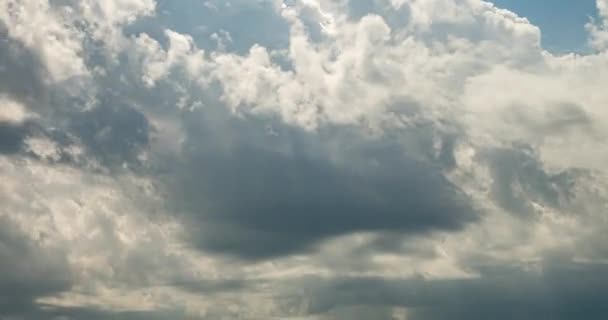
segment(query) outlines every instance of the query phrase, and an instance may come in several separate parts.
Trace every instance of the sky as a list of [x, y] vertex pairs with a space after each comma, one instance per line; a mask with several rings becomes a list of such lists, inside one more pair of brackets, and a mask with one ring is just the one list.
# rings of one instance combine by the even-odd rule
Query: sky
[[143, 319], [452, 320], [501, 319], [535, 320], [606, 319], [608, 291], [608, 108], [608, 0], [585, 1], [461, 0], [181, 0], [0, 0], [0, 320]]
[[546, 3], [542, 1], [518, 0], [494, 0], [493, 3], [502, 8], [508, 9], [527, 19], [542, 30], [541, 41], [545, 49], [557, 54], [562, 53], [574, 52], [581, 53], [589, 53], [590, 49], [588, 43], [587, 31], [584, 26], [592, 19], [598, 20], [598, 12], [595, 0], [557, 0]]

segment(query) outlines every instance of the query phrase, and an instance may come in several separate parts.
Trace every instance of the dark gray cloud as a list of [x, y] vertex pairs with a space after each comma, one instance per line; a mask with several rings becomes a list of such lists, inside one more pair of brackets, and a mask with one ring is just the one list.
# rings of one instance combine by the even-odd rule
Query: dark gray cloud
[[[32, 306], [28, 309], [21, 312], [10, 315], [13, 318], [5, 318], [8, 319], [38, 320], [55, 320], [59, 319], [66, 320], [82, 320], [86, 319], [95, 320], [113, 319], [118, 320], [142, 320], [146, 319], [157, 320], [175, 319], [194, 320], [201, 320], [201, 317], [191, 317], [181, 310], [136, 311], [114, 311], [102, 310], [92, 307], [59, 307], [51, 305], [46, 305], [42, 304]], [[0, 319], [4, 319], [2, 315], [0, 312]]]
[[204, 249], [254, 259], [282, 255], [309, 249], [320, 241], [330, 237], [360, 231], [391, 231], [419, 234], [435, 230], [458, 230], [468, 223], [476, 219], [477, 215], [468, 198], [441, 175], [441, 165], [423, 162], [414, 146], [408, 149], [408, 139], [399, 140], [397, 135], [371, 138], [353, 128], [327, 127], [311, 133], [272, 120], [253, 117], [236, 117], [225, 111], [207, 108], [199, 118], [192, 115], [182, 158], [187, 161], [174, 164], [178, 172], [171, 188], [173, 192], [172, 201], [178, 211], [187, 212], [186, 219], [193, 243]]
[[7, 218], [0, 218], [0, 318], [14, 314], [19, 314], [37, 308], [36, 299], [46, 296], [54, 295], [70, 289], [72, 280], [65, 253], [57, 249], [44, 248], [21, 233], [16, 225]]
[[[47, 138], [60, 144], [66, 146], [73, 143], [68, 135], [62, 130], [46, 127], [44, 123], [37, 120], [29, 119], [19, 123], [9, 122], [4, 122], [0, 121], [0, 154], [11, 155], [16, 155], [36, 157], [32, 152], [27, 150], [26, 139], [30, 137], [39, 137]], [[68, 160], [68, 155], [62, 154], [63, 160]]]
[[26, 138], [27, 130], [26, 125], [7, 122], [0, 122], [0, 154], [12, 154], [17, 153], [22, 150], [25, 138]]
[[[491, 267], [494, 272], [471, 279], [445, 280], [428, 280], [420, 279], [400, 280], [377, 277], [330, 279], [306, 278], [297, 283], [289, 284], [293, 288], [305, 288], [306, 296], [296, 294], [297, 299], [307, 299], [308, 314], [324, 314], [346, 306], [365, 306], [404, 307], [408, 309], [408, 319], [421, 320], [450, 319], [458, 320], [485, 319], [557, 319], [603, 319], [608, 311], [605, 298], [608, 293], [608, 266], [601, 264], [580, 264], [563, 261], [547, 263], [540, 271], [528, 271], [518, 268]], [[386, 316], [377, 319], [391, 319]]]
[[11, 38], [9, 38], [4, 24], [0, 21], [0, 93], [9, 95], [13, 98], [26, 104], [34, 102], [44, 96], [45, 88], [44, 80], [46, 76], [46, 69], [36, 53], [19, 42]]
[[150, 126], [148, 120], [144, 114], [132, 106], [126, 101], [111, 94], [99, 95], [99, 101], [94, 107], [88, 110], [74, 112], [71, 116], [69, 132], [76, 137], [87, 147], [89, 154], [108, 166], [125, 163], [138, 163], [137, 156], [148, 147]]

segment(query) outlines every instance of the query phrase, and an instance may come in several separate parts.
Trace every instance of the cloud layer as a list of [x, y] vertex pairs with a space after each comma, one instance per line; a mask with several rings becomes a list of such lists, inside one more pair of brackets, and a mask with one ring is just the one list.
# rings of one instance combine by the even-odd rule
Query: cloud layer
[[589, 54], [555, 54], [541, 47], [542, 30], [518, 15], [482, 0], [377, 0], [368, 2], [311, 0], [218, 1], [118, 0], [103, 1], [0, 0], [0, 319], [484, 319], [604, 319], [607, 311], [602, 302], [607, 293], [608, 187], [607, 173], [608, 95], [603, 87], [608, 83], [608, 3], [597, 0], [598, 18], [587, 23]]

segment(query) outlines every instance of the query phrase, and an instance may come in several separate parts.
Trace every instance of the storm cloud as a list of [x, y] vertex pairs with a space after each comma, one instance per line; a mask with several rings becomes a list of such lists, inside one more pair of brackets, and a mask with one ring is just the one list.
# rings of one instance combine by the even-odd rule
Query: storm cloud
[[[203, 248], [249, 258], [265, 258], [309, 249], [325, 238], [363, 231], [395, 231], [418, 234], [439, 230], [457, 230], [478, 218], [470, 199], [455, 186], [442, 176], [440, 163], [428, 163], [409, 154], [407, 139], [384, 137], [368, 137], [352, 128], [322, 128], [314, 133], [287, 127], [271, 120], [231, 118], [228, 114], [214, 118], [212, 111], [207, 110], [202, 118], [190, 127], [189, 138], [183, 147], [187, 163], [178, 165], [181, 179], [177, 183], [175, 199], [185, 209], [195, 242]], [[421, 134], [416, 129], [403, 134]]]

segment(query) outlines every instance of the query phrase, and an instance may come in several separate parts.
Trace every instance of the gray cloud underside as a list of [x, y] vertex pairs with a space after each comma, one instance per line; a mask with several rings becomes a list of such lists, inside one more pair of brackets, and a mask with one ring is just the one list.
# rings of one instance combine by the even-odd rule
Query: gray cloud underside
[[[398, 231], [406, 233], [423, 233], [434, 230], [457, 230], [476, 219], [477, 215], [468, 198], [453, 185], [441, 176], [441, 165], [425, 163], [408, 154], [408, 140], [396, 138], [365, 138], [350, 128], [326, 128], [312, 134], [304, 131], [283, 126], [272, 120], [238, 119], [206, 110], [201, 119], [196, 119], [189, 129], [189, 140], [185, 142], [185, 163], [180, 163], [175, 187], [177, 207], [184, 207], [195, 243], [206, 249], [234, 254], [246, 258], [261, 258], [287, 254], [307, 249], [325, 238], [360, 231]], [[403, 135], [422, 135], [416, 130]]]
[[517, 268], [499, 268], [479, 278], [460, 280], [425, 280], [421, 279], [401, 280], [377, 278], [313, 279], [302, 280], [300, 285], [312, 291], [306, 303], [311, 313], [339, 313], [341, 308], [360, 305], [373, 306], [409, 307], [408, 319], [503, 319], [602, 319], [608, 311], [606, 305], [602, 302], [608, 290], [607, 276], [608, 268], [603, 264], [574, 264], [565, 263], [547, 267], [541, 271], [523, 271]]
[[14, 224], [9, 220], [2, 218], [0, 225], [0, 258], [2, 262], [0, 269], [0, 315], [13, 314], [19, 314], [37, 308], [35, 302], [37, 298], [58, 293], [70, 289], [72, 282], [68, 264], [65, 258], [65, 253], [60, 250], [56, 250], [39, 247], [35, 242], [30, 240], [22, 234]]

